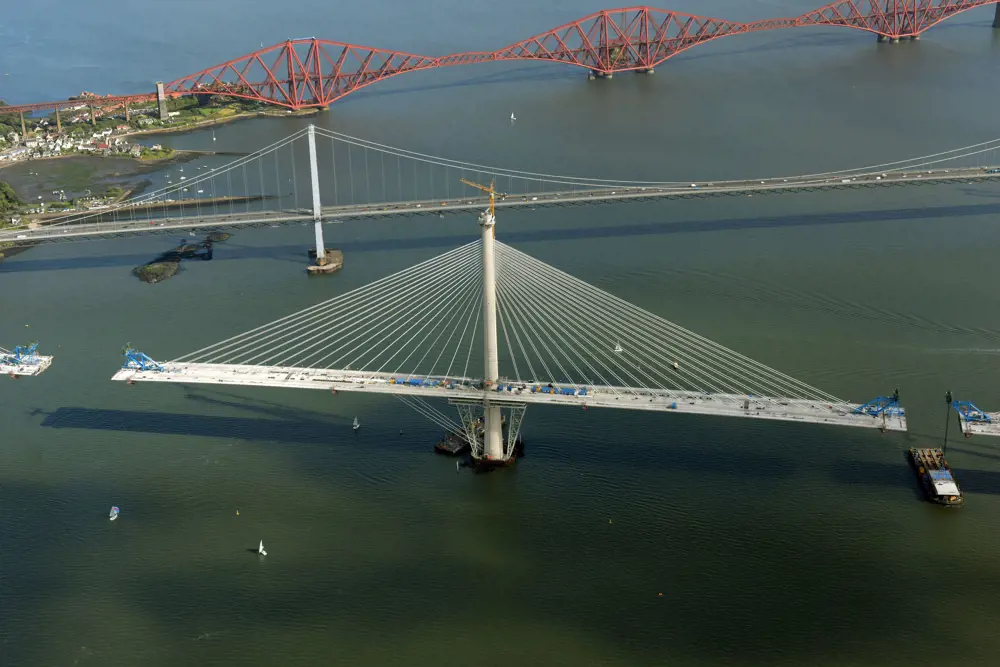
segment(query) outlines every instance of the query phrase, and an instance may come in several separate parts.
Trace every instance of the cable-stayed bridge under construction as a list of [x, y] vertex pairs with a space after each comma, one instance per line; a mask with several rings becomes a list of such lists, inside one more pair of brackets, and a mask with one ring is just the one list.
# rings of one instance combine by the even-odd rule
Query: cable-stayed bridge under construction
[[821, 173], [736, 180], [690, 181], [625, 180], [541, 173], [464, 162], [393, 147], [310, 125], [275, 143], [218, 167], [192, 166], [187, 175], [174, 173], [163, 187], [111, 206], [76, 212], [43, 214], [30, 223], [0, 229], [0, 242], [46, 242], [132, 236], [142, 234], [316, 223], [317, 253], [322, 254], [322, 224], [350, 220], [480, 211], [486, 204], [486, 197], [462, 181], [495, 182], [500, 194], [495, 203], [499, 209], [591, 205], [600, 203], [705, 197], [769, 195], [847, 189], [1000, 181], [1000, 138], [929, 155]]
[[[846, 401], [739, 354], [495, 240], [495, 208], [480, 213], [481, 239], [367, 285], [171, 361], [159, 362], [127, 345], [124, 367], [113, 376], [117, 381], [239, 385], [391, 394], [471, 445], [473, 458], [485, 465], [503, 464], [513, 459], [528, 404], [688, 413], [906, 431], [906, 416], [896, 393], [861, 404]], [[458, 408], [459, 422], [452, 420], [432, 400], [445, 400]]]

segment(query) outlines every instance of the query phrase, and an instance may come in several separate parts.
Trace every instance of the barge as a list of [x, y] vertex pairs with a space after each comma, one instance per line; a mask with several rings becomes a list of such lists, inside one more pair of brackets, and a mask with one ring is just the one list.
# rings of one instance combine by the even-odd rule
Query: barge
[[948, 507], [960, 507], [964, 501], [961, 491], [944, 456], [943, 450], [936, 448], [910, 448], [908, 456], [927, 499], [937, 504]]
[[435, 446], [435, 452], [441, 454], [452, 456], [460, 456], [472, 450], [466, 438], [460, 437], [454, 433], [448, 432], [443, 437]]

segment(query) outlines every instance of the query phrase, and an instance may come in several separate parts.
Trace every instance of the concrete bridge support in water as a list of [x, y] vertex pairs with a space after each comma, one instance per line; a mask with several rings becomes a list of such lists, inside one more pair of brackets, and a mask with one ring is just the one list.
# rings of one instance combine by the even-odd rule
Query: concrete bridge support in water
[[311, 124], [308, 127], [308, 141], [310, 164], [311, 187], [316, 247], [316, 262], [321, 265], [325, 263], [326, 252], [322, 226], [317, 154], [315, 134], [315, 126]]
[[320, 193], [318, 166], [315, 133], [315, 125], [309, 124], [307, 137], [309, 150], [310, 173], [315, 241], [316, 245], [315, 254], [315, 263], [308, 266], [309, 274], [322, 273], [331, 273], [340, 269], [343, 263], [342, 253], [337, 250], [330, 250], [325, 248]]
[[997, 28], [1000, 29], [1000, 1], [998, 1], [995, 6], [995, 15], [993, 23], [993, 28]]
[[[492, 210], [480, 215], [480, 224], [482, 228], [482, 257], [483, 287], [485, 380], [487, 389], [495, 386], [499, 379], [498, 345], [496, 313], [496, 294], [494, 230], [495, 218]], [[485, 398], [483, 408], [484, 418], [483, 449], [485, 457], [489, 462], [500, 462], [505, 460], [504, 452], [501, 409], [499, 405], [493, 405], [489, 398]]]

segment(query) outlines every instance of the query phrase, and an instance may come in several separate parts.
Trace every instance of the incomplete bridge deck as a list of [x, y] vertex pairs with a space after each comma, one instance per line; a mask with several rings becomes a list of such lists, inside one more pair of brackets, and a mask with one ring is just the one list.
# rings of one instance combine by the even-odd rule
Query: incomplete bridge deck
[[1000, 412], [985, 412], [984, 414], [989, 420], [975, 419], [967, 419], [965, 415], [959, 412], [959, 422], [964, 435], [967, 437], [974, 435], [979, 435], [1000, 437]]
[[0, 373], [9, 375], [10, 377], [31, 376], [39, 375], [45, 371], [51, 365], [53, 360], [53, 356], [34, 355], [17, 363], [13, 362], [9, 358], [5, 358], [0, 350]]
[[481, 379], [454, 377], [410, 378], [394, 374], [305, 368], [171, 362], [164, 364], [162, 371], [123, 368], [115, 374], [113, 380], [131, 382], [161, 382], [187, 384], [214, 384], [311, 389], [409, 395], [456, 400], [465, 400], [563, 405], [581, 408], [609, 408], [724, 416], [906, 431], [906, 414], [878, 417], [853, 412], [860, 405], [848, 403], [828, 403], [819, 401], [656, 389], [566, 384], [557, 385], [502, 381], [492, 389], [484, 390]]
[[[792, 179], [693, 183], [688, 186], [600, 188], [508, 196], [497, 201], [496, 208], [525, 208], [583, 205], [614, 202], [725, 196], [745, 196], [848, 189], [1000, 181], [1000, 171], [993, 168], [966, 168], [936, 171], [919, 171], [856, 175], [848, 178]], [[0, 231], [0, 242], [48, 242], [118, 237], [196, 229], [220, 229], [282, 225], [313, 221], [312, 213], [306, 209], [160, 218], [143, 216], [143, 204], [136, 204], [118, 211], [118, 215], [126, 219], [73, 223]], [[359, 219], [480, 211], [489, 202], [483, 196], [418, 201], [322, 207], [322, 218], [329, 223]]]

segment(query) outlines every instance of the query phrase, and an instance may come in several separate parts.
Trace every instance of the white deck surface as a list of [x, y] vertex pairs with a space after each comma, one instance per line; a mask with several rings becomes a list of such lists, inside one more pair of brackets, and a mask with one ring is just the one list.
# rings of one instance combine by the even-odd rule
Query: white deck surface
[[50, 356], [37, 356], [31, 358], [24, 363], [13, 365], [0, 362], [0, 373], [17, 376], [33, 376], [38, 375], [45, 371], [51, 364], [54, 357]]
[[[428, 378], [441, 383], [437, 386], [413, 386], [392, 381], [406, 377], [393, 374], [289, 367], [270, 367], [215, 364], [175, 363], [167, 362], [163, 371], [119, 370], [112, 379], [118, 381], [232, 385], [312, 389], [410, 395], [432, 398], [481, 400], [487, 395], [509, 401], [539, 404], [544, 403], [585, 408], [611, 408], [713, 415], [885, 429], [895, 431], [906, 431], [905, 413], [884, 418], [852, 413], [857, 404], [774, 398], [766, 398], [667, 390], [636, 389], [610, 386], [558, 385], [558, 389], [572, 389], [573, 395], [532, 392], [531, 387], [546, 388], [544, 384], [517, 384], [518, 390], [486, 391], [475, 387], [479, 380], [467, 378]], [[456, 381], [457, 386], [443, 386]]]
[[933, 481], [933, 485], [938, 496], [957, 496], [961, 495], [960, 491], [956, 483], [951, 481]]
[[963, 433], [968, 436], [975, 435], [995, 436], [1000, 437], [1000, 412], [986, 412], [985, 414], [992, 420], [989, 422], [967, 421], [963, 415], [959, 414], [959, 420]]

